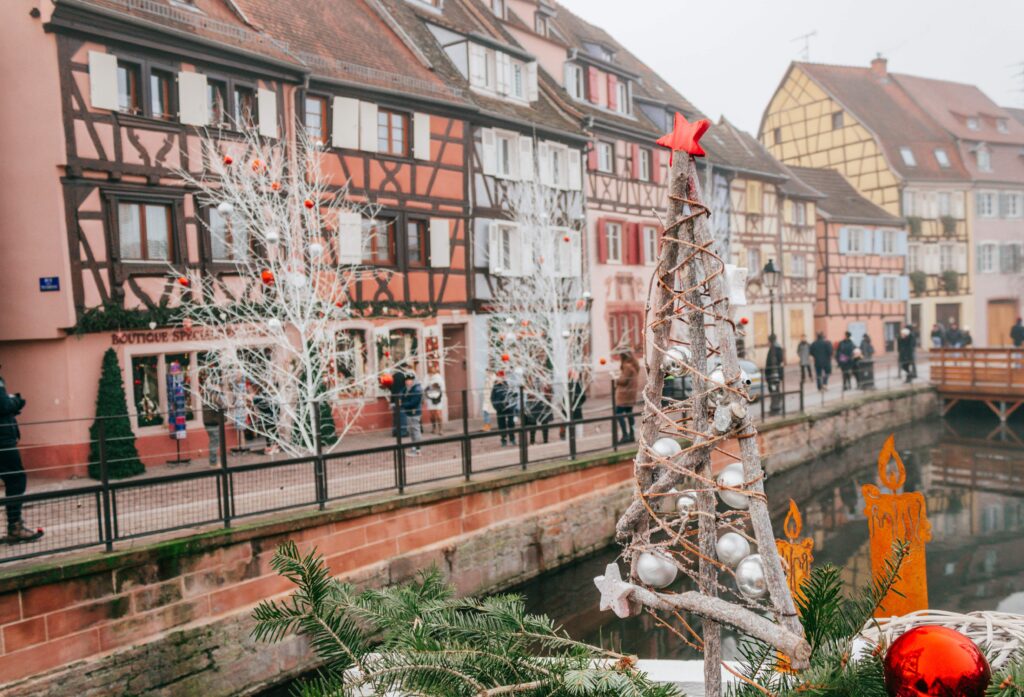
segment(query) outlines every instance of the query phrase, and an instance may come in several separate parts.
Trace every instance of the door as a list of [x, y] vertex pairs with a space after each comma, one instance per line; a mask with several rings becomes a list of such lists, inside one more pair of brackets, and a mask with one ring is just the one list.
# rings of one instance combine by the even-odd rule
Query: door
[[[958, 326], [961, 324], [960, 317], [960, 303], [940, 303], [936, 305], [936, 322], [947, 328], [955, 322]], [[930, 333], [930, 328], [927, 329]]]
[[988, 347], [1010, 346], [1011, 342], [1009, 335], [1011, 329], [1014, 324], [1019, 311], [1017, 301], [1009, 299], [1001, 299], [997, 300], [989, 300], [987, 305]]
[[463, 390], [467, 389], [467, 359], [466, 332], [465, 325], [457, 324], [443, 326], [443, 345], [446, 352], [445, 357], [444, 378], [449, 420], [459, 420], [463, 419], [462, 398]]
[[789, 343], [790, 353], [795, 356], [795, 348], [806, 334], [805, 321], [805, 314], [803, 309], [795, 309], [791, 308], [789, 311]]

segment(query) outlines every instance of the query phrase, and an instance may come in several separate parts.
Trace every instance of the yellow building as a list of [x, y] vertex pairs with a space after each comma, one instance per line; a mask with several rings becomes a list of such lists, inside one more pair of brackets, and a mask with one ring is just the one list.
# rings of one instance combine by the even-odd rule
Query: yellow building
[[926, 336], [934, 323], [966, 325], [973, 324], [974, 305], [971, 293], [970, 233], [965, 210], [965, 194], [972, 184], [956, 144], [948, 132], [915, 103], [887, 68], [886, 59], [876, 58], [869, 67], [837, 66], [792, 62], [762, 117], [759, 138], [771, 153], [787, 164], [840, 170], [862, 195], [892, 213], [907, 218], [910, 232], [908, 259], [912, 294], [908, 320]]

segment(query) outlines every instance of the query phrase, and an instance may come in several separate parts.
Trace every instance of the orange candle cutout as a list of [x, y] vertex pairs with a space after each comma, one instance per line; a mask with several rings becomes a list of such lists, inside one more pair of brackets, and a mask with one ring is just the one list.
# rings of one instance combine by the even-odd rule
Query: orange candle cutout
[[[905, 468], [894, 444], [894, 435], [890, 435], [879, 454], [878, 463], [880, 482], [892, 492], [884, 493], [873, 484], [864, 484], [862, 488], [870, 534], [870, 553], [873, 578], [883, 574], [895, 540], [901, 540], [909, 543], [909, 553], [903, 562], [898, 580], [876, 612], [877, 617], [898, 616], [928, 608], [925, 544], [932, 540], [930, 524], [926, 516], [926, 500], [921, 492], [897, 493], [906, 480]], [[889, 464], [895, 460], [895, 472], [890, 472]]]
[[798, 603], [804, 599], [802, 584], [809, 577], [813, 558], [814, 541], [810, 538], [798, 539], [802, 530], [802, 518], [794, 500], [790, 499], [790, 506], [789, 511], [785, 519], [783, 529], [787, 540], [776, 540], [777, 548], [786, 568], [787, 583], [794, 599]]

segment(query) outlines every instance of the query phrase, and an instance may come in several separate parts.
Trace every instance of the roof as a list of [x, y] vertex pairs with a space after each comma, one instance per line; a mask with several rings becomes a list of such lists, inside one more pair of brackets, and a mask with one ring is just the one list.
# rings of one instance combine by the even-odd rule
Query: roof
[[1019, 123], [1024, 124], [1024, 108], [1020, 108], [1004, 107], [1004, 110], [1019, 122]]
[[793, 166], [789, 167], [799, 179], [825, 196], [816, 202], [818, 214], [827, 219], [842, 222], [876, 225], [901, 226], [906, 223], [903, 219], [891, 214], [861, 195], [857, 191], [841, 173], [835, 170]]
[[820, 193], [800, 180], [792, 171], [773, 156], [754, 136], [740, 129], [723, 117], [718, 124], [709, 129], [701, 141], [701, 145], [714, 147], [714, 157], [710, 161], [713, 166], [731, 169], [739, 173], [770, 179], [778, 182], [781, 193], [800, 198], [818, 198]]
[[[794, 62], [789, 69], [799, 68], [827, 92], [875, 136], [891, 167], [904, 179], [933, 181], [966, 180], [968, 175], [958, 155], [952, 136], [924, 111], [890, 75], [878, 73], [867, 67], [840, 66], [800, 62]], [[935, 148], [945, 148], [952, 165], [946, 169], [939, 165], [934, 155]], [[910, 148], [916, 162], [916, 166], [907, 166], [900, 153], [900, 148]]]
[[[1006, 110], [1000, 107], [975, 85], [893, 73], [892, 78], [907, 91], [913, 100], [943, 127], [956, 137], [964, 140], [997, 143], [1024, 144], [1024, 124], [1019, 122]], [[978, 130], [973, 130], [967, 127], [967, 117], [977, 118]], [[1000, 119], [1004, 123], [1006, 132], [1001, 131], [997, 126]]]

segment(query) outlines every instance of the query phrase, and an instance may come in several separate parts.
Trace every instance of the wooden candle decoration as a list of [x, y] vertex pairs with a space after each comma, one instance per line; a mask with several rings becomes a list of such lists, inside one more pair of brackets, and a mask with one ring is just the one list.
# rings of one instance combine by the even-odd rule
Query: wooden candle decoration
[[[876, 485], [864, 484], [862, 488], [870, 534], [870, 555], [873, 576], [877, 578], [885, 572], [885, 565], [891, 554], [893, 544], [897, 539], [909, 544], [909, 552], [901, 567], [899, 578], [875, 614], [879, 617], [899, 616], [928, 608], [925, 544], [931, 540], [931, 527], [926, 515], [926, 500], [921, 492], [897, 493], [906, 480], [905, 466], [894, 444], [894, 435], [890, 435], [884, 444], [878, 459], [879, 479], [892, 493], [883, 493]], [[889, 464], [895, 460], [895, 472], [890, 473]]]
[[798, 602], [804, 600], [804, 595], [801, 587], [805, 579], [809, 577], [813, 555], [814, 541], [810, 538], [798, 539], [802, 530], [802, 518], [794, 500], [790, 499], [790, 506], [789, 511], [785, 519], [783, 529], [787, 540], [776, 540], [776, 545], [786, 570], [787, 583], [794, 600]]

